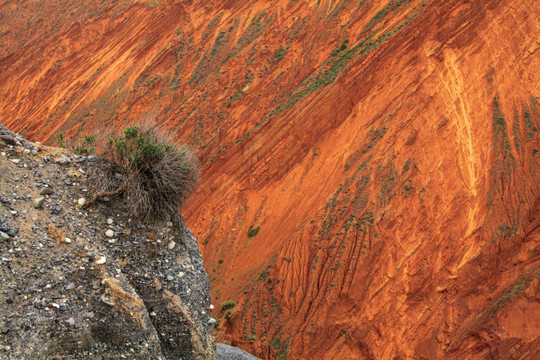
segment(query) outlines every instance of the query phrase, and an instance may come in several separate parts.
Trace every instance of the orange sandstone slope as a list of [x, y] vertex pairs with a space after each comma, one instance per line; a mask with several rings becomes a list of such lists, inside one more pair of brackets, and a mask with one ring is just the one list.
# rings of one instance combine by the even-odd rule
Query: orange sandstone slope
[[215, 304], [234, 299], [236, 306], [229, 311], [215, 310], [220, 322], [216, 336], [266, 359], [460, 359], [537, 358], [540, 351], [540, 219], [539, 133], [540, 121], [540, 1], [396, 0], [392, 1], [356, 0], [214, 2], [210, 1], [122, 1], [97, 6], [93, 1], [4, 3], [0, 7], [0, 121], [34, 139], [53, 143], [60, 131], [74, 137], [144, 119], [153, 119], [196, 148], [204, 164], [204, 181], [183, 213], [199, 240], [212, 283]]

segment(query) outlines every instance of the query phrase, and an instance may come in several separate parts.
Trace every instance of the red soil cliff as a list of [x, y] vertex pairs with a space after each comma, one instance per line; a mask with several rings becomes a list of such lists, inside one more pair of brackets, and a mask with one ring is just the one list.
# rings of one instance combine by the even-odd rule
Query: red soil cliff
[[216, 306], [215, 315], [220, 321], [216, 336], [266, 359], [537, 359], [540, 352], [540, 178], [539, 173], [540, 77], [540, 1], [475, 1], [357, 0], [212, 2], [161, 0], [96, 5], [93, 1], [5, 3], [0, 6], [0, 122], [36, 140], [52, 143], [62, 131], [68, 139], [150, 118], [196, 148], [204, 165], [204, 181], [183, 212], [198, 239], [212, 283], [215, 304], [234, 299], [236, 306], [227, 313]]

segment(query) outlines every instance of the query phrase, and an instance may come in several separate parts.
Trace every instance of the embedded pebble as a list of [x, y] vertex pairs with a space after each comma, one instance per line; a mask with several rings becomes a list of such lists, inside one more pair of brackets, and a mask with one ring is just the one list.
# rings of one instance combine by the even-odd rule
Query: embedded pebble
[[174, 241], [170, 241], [168, 245], [168, 249], [170, 250], [174, 249], [174, 248], [176, 244]]
[[51, 207], [51, 212], [54, 214], [58, 214], [62, 211], [62, 207], [59, 205], [57, 204]]
[[0, 231], [6, 232], [6, 233], [10, 231], [12, 229], [4, 222], [0, 222]]
[[54, 193], [54, 191], [50, 188], [45, 188], [40, 191], [40, 195], [50, 195]]
[[167, 275], [167, 281], [173, 281], [174, 279], [175, 278], [171, 275]]
[[11, 159], [12, 162], [16, 164], [19, 164], [21, 160], [19, 159]]
[[75, 324], [75, 320], [71, 317], [69, 319], [65, 320], [65, 322], [72, 326], [76, 325]]
[[59, 164], [64, 165], [68, 164], [72, 161], [70, 159], [66, 157], [61, 157], [63, 158], [56, 159], [55, 162]]
[[83, 196], [81, 199], [80, 197], [77, 201], [80, 206], [84, 206], [86, 204], [86, 200]]
[[106, 236], [110, 238], [111, 238], [115, 235], [114, 234], [113, 230], [109, 230], [111, 229], [107, 230], [105, 233], [105, 237]]
[[101, 301], [107, 305], [112, 307], [116, 304], [114, 302], [106, 299], [105, 294], [102, 294], [100, 298]]
[[208, 321], [208, 325], [212, 325], [216, 323], [216, 319], [212, 318], [211, 317]]
[[113, 219], [112, 218], [108, 218], [107, 220], [107, 224], [111, 225], [112, 223], [113, 225]]
[[106, 257], [104, 256], [99, 256], [99, 254], [96, 258], [96, 259], [95, 263], [98, 264], [105, 264], [106, 260]]
[[1, 231], [0, 232], [0, 239], [4, 240], [8, 240], [9, 239], [9, 235], [8, 234]]
[[38, 208], [40, 208], [43, 203], [45, 199], [44, 197], [40, 197], [33, 199], [32, 202], [33, 207], [37, 209]]

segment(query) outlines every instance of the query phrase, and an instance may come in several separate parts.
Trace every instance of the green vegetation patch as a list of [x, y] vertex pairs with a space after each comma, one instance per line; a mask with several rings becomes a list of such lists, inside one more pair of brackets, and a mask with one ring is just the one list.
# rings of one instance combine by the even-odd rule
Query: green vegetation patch
[[274, 55], [274, 60], [276, 63], [280, 61], [284, 58], [288, 51], [288, 48], [283, 48], [283, 47], [281, 44], [278, 49], [275, 50]]
[[260, 227], [261, 226], [257, 226], [255, 229], [252, 224], [248, 230], [247, 235], [249, 238], [254, 237], [258, 234]]
[[290, 352], [290, 339], [287, 339], [284, 344], [283, 348], [277, 353], [276, 360], [285, 360], [289, 354]]
[[81, 142], [73, 147], [73, 151], [77, 154], [81, 155], [88, 156], [93, 154], [95, 150], [95, 146], [96, 138], [94, 135], [87, 135], [89, 136], [85, 136]]
[[492, 206], [496, 200], [496, 197], [501, 195], [505, 187], [509, 182], [517, 166], [517, 163], [511, 149], [510, 141], [507, 130], [507, 124], [503, 113], [500, 107], [498, 95], [496, 95], [493, 100], [492, 104], [493, 116], [493, 163], [491, 172], [490, 187], [488, 191], [488, 206]]
[[236, 305], [235, 301], [229, 300], [222, 303], [221, 304], [221, 308], [222, 310], [226, 310], [234, 308]]
[[528, 141], [533, 140], [535, 136], [533, 133], [538, 132], [538, 128], [534, 123], [532, 120], [530, 111], [531, 110], [527, 109], [524, 111], [524, 115], [525, 125], [527, 129], [527, 139]]
[[273, 14], [267, 17], [267, 13], [264, 11], [257, 16], [255, 16], [249, 25], [238, 41], [232, 49], [227, 59], [229, 59], [235, 56], [239, 53], [246, 47], [251, 44], [254, 40], [261, 36], [270, 24], [274, 19]]

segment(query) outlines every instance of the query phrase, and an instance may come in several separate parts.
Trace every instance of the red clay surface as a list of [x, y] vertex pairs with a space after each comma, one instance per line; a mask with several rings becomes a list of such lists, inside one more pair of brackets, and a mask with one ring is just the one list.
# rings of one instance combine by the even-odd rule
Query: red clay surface
[[[203, 183], [182, 212], [201, 246], [213, 288], [215, 315], [221, 321], [215, 336], [265, 359], [537, 359], [540, 352], [540, 202], [539, 193], [540, 1], [502, 1], [277, 1], [219, 2], [155, 0], [98, 5], [93, 1], [29, 1], [24, 7], [8, 0], [0, 8], [0, 122], [36, 141], [53, 144], [62, 131], [69, 140], [144, 120], [161, 123], [173, 136], [195, 146], [204, 166]], [[237, 304], [226, 317], [218, 304], [231, 299]]]

